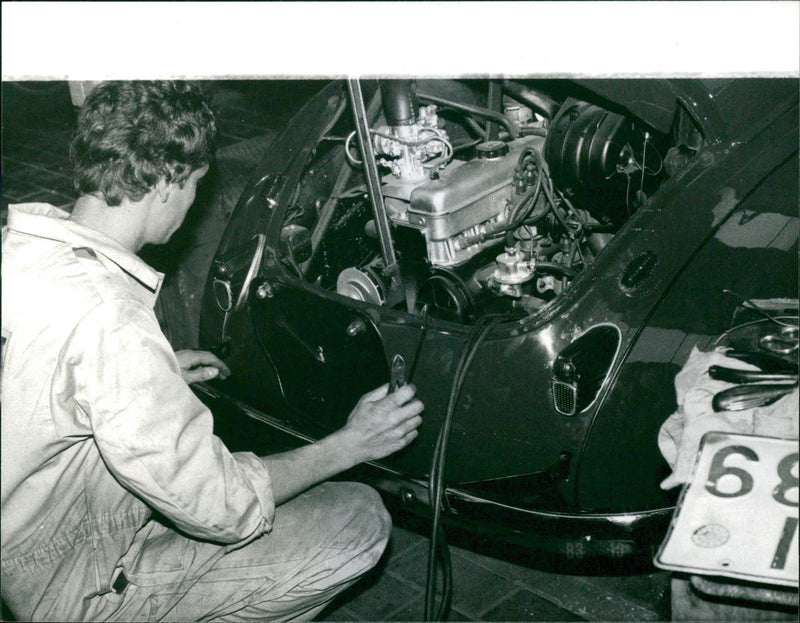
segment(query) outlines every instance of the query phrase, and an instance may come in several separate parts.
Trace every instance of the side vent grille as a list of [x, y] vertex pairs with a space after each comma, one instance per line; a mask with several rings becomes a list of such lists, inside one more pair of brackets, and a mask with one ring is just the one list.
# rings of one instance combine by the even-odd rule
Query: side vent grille
[[619, 333], [615, 326], [601, 325], [591, 329], [569, 345], [554, 360], [551, 386], [555, 411], [566, 416], [573, 416], [589, 407], [597, 397], [613, 362], [619, 343]]
[[577, 412], [577, 386], [567, 382], [558, 381], [554, 379], [552, 384], [554, 404], [556, 411], [563, 415], [572, 416]]

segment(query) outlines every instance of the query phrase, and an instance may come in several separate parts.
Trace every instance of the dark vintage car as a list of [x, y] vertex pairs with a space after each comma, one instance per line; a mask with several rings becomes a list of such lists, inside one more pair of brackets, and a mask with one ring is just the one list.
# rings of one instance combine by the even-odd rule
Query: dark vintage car
[[798, 286], [798, 91], [796, 81], [779, 79], [447, 80], [332, 81], [313, 96], [273, 142], [234, 205], [215, 254], [207, 260], [208, 280], [182, 289], [198, 288], [200, 345], [222, 354], [236, 374], [200, 390], [233, 446], [261, 451], [263, 440], [277, 433], [312, 441], [342, 426], [359, 395], [387, 381], [413, 383], [426, 408], [419, 436], [406, 450], [368, 467], [363, 476], [414, 511], [429, 513], [432, 499], [448, 521], [519, 544], [567, 554], [619, 556], [639, 552], [662, 537], [676, 497], [658, 486], [669, 471], [657, 448], [658, 427], [676, 408], [674, 377], [694, 346], [706, 350], [743, 318], [744, 300], [796, 303]]

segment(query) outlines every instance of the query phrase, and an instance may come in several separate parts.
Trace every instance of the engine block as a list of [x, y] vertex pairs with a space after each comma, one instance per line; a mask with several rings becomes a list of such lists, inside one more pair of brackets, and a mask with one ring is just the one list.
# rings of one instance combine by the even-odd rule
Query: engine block
[[483, 241], [483, 235], [501, 228], [506, 219], [505, 206], [513, 191], [514, 171], [523, 150], [530, 145], [542, 152], [544, 138], [533, 136], [502, 144], [503, 150], [479, 150], [479, 157], [469, 161], [453, 160], [440, 171], [437, 179], [429, 179], [417, 184], [402, 182], [389, 176], [384, 179], [383, 192], [389, 217], [395, 225], [419, 229], [424, 235], [431, 265], [444, 267], [462, 264], [492, 242]]

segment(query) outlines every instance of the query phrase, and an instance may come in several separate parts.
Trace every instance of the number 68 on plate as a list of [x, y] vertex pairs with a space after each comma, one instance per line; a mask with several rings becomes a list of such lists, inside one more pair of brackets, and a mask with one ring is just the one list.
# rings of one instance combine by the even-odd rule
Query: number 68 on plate
[[656, 565], [662, 568], [687, 572], [736, 578], [757, 582], [787, 586], [798, 586], [798, 444], [795, 440], [712, 432], [704, 435], [691, 481], [684, 489], [667, 536], [655, 559]]

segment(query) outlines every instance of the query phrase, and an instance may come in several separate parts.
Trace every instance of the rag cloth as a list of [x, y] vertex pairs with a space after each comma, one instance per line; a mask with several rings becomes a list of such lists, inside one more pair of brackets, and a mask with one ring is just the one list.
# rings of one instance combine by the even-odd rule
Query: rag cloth
[[659, 449], [673, 471], [661, 484], [661, 488], [666, 490], [689, 482], [702, 436], [710, 431], [798, 439], [798, 388], [771, 405], [744, 410], [715, 412], [712, 407], [712, 400], [715, 394], [736, 384], [711, 379], [707, 372], [710, 366], [715, 365], [744, 370], [758, 370], [757, 367], [725, 355], [725, 349], [721, 348], [710, 352], [703, 352], [695, 347], [681, 371], [676, 376], [675, 383], [678, 408], [662, 425], [658, 437]]

